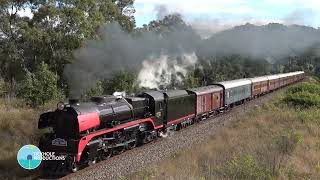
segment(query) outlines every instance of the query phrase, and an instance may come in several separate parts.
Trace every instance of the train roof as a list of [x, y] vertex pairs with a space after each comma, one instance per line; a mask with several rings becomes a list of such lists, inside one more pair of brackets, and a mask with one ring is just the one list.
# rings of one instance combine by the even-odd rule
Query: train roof
[[294, 72], [292, 72], [289, 74], [295, 75], [304, 74], [304, 71], [298, 71]]
[[246, 85], [250, 85], [252, 84], [251, 80], [247, 79], [236, 79], [238, 80], [225, 81], [216, 83], [217, 85], [221, 85], [226, 89], [237, 87]]
[[253, 83], [264, 81], [268, 81], [268, 76], [263, 76], [259, 77], [249, 78], [252, 82]]
[[195, 93], [197, 95], [201, 95], [210, 93], [215, 92], [217, 92], [223, 90], [223, 88], [219, 86], [215, 85], [208, 85], [210, 86], [205, 86], [196, 88], [188, 89], [187, 91]]
[[279, 77], [282, 78], [292, 76], [292, 74], [290, 73], [285, 73], [283, 74], [279, 74]]
[[279, 75], [270, 75], [266, 77], [269, 79], [267, 80], [271, 80], [278, 79], [280, 78]]
[[147, 91], [149, 92], [145, 92], [143, 93], [150, 96], [156, 101], [160, 101], [164, 100], [164, 94], [162, 92], [158, 91]]
[[168, 91], [162, 92], [167, 95], [166, 96], [170, 97], [168, 98], [175, 97], [179, 97], [183, 96], [188, 95], [187, 91], [185, 90], [170, 90]]

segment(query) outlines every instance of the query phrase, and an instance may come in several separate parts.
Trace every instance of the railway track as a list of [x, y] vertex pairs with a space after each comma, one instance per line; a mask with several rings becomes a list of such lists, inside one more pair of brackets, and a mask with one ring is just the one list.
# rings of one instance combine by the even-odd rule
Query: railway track
[[176, 153], [189, 148], [194, 148], [198, 144], [206, 142], [210, 137], [215, 135], [224, 126], [226, 126], [235, 121], [237, 121], [237, 117], [250, 111], [254, 110], [254, 107], [259, 106], [270, 101], [274, 95], [285, 90], [287, 88], [284, 88], [265, 95], [259, 98], [249, 101], [242, 105], [234, 107], [231, 111], [226, 112], [200, 122], [179, 131], [170, 132], [168, 137], [158, 139], [152, 142], [123, 153], [89, 167], [83, 169], [76, 173], [68, 174], [60, 179], [79, 179], [83, 180], [90, 179], [118, 179], [126, 176], [132, 173], [140, 171], [160, 161], [170, 157]]

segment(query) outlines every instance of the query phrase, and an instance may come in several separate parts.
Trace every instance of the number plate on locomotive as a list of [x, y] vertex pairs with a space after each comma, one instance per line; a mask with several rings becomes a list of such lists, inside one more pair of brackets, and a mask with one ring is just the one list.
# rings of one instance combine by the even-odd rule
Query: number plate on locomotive
[[52, 145], [57, 146], [67, 146], [67, 141], [63, 139], [59, 138], [55, 138], [57, 139], [52, 140]]

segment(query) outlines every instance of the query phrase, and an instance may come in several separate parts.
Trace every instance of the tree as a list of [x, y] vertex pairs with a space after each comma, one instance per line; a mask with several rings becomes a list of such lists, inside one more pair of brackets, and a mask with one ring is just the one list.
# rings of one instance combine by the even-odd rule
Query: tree
[[[133, 6], [133, 0], [60, 0], [6, 0], [0, 2], [0, 75], [7, 81], [13, 82], [22, 80], [26, 72], [34, 73], [41, 62], [45, 62], [48, 66], [50, 70], [60, 77], [58, 82], [59, 87], [67, 87], [63, 76], [63, 70], [65, 65], [72, 62], [74, 58], [73, 51], [82, 46], [86, 39], [100, 39], [97, 33], [97, 29], [104, 24], [115, 21], [117, 21], [125, 31], [132, 31], [135, 26], [133, 15], [134, 10]], [[21, 17], [18, 12], [25, 9], [31, 10], [32, 17]]]
[[49, 70], [48, 65], [43, 62], [38, 66], [36, 73], [27, 72], [27, 73], [19, 91], [19, 95], [25, 100], [28, 105], [35, 106], [42, 105], [50, 100], [54, 99], [61, 98], [61, 92], [57, 86], [56, 82], [58, 77], [52, 72]]
[[125, 71], [121, 71], [114, 74], [112, 79], [104, 80], [103, 83], [104, 94], [111, 94], [117, 91], [124, 91], [128, 94], [136, 93], [138, 89], [138, 87], [136, 83], [137, 76], [134, 73]]
[[191, 71], [189, 71], [184, 79], [184, 82], [183, 83], [185, 88], [193, 88], [198, 87], [200, 86], [199, 79], [201, 77], [196, 77], [196, 73]]
[[88, 91], [82, 98], [87, 99], [89, 99], [94, 96], [99, 96], [103, 95], [104, 90], [103, 87], [103, 82], [101, 81], [97, 81], [96, 86]]
[[0, 2], [0, 74], [4, 79], [5, 81], [9, 82], [10, 86], [10, 92], [13, 96], [15, 87], [14, 88], [15, 81], [21, 79], [23, 76], [24, 71], [23, 60], [23, 52], [20, 41], [19, 36], [19, 25], [24, 19], [18, 16], [18, 12], [24, 8], [23, 5], [27, 2], [23, 0], [5, 0]]
[[[30, 24], [26, 29], [25, 37], [28, 42], [32, 55], [38, 55], [30, 57], [30, 63], [40, 61], [45, 61], [49, 66], [51, 70], [62, 77], [64, 65], [73, 62], [73, 51], [82, 46], [84, 41], [88, 39], [100, 39], [97, 33], [97, 29], [104, 24], [114, 21], [118, 22], [124, 30], [131, 31], [134, 27], [134, 22], [131, 14], [125, 10], [127, 6], [131, 6], [133, 2], [125, 1], [121, 1], [121, 8], [117, 1], [111, 0], [89, 0], [85, 1], [79, 0], [73, 0], [67, 1], [63, 0], [47, 1], [38, 0], [33, 3], [32, 7], [34, 15]], [[60, 82], [61, 87], [64, 82]]]

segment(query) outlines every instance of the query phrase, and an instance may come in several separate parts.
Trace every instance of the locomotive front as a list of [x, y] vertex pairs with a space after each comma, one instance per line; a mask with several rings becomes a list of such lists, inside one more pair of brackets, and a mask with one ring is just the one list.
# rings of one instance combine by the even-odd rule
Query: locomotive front
[[148, 101], [144, 98], [119, 98], [112, 96], [106, 96], [102, 97], [94, 97], [88, 102], [80, 102], [76, 100], [70, 100], [68, 104], [58, 103], [56, 110], [40, 115], [38, 126], [39, 129], [45, 129], [48, 131], [40, 138], [39, 147], [42, 152], [54, 152], [54, 154], [65, 157], [64, 161], [43, 162], [43, 170], [55, 168], [64, 170], [68, 169], [72, 171], [77, 171], [80, 165], [94, 163], [99, 155], [108, 156], [110, 155], [110, 148], [116, 147], [120, 144], [134, 142], [136, 133], [140, 126], [136, 125], [129, 126], [120, 132], [117, 130], [119, 126], [134, 120], [148, 116]]
[[80, 140], [83, 135], [91, 132], [100, 127], [100, 123], [99, 112], [98, 108], [92, 103], [79, 104], [69, 101], [73, 103], [65, 105], [63, 102], [58, 103], [57, 108], [55, 111], [45, 113], [41, 115], [39, 120], [38, 127], [40, 129], [47, 129], [45, 134], [40, 138], [39, 147], [42, 152], [48, 152], [53, 153], [58, 156], [63, 156], [65, 157], [63, 162], [59, 161], [51, 162], [48, 161], [44, 162], [44, 168], [52, 168], [52, 166], [62, 166], [60, 165], [68, 166], [67, 169], [78, 168], [74, 163], [77, 161], [77, 157], [79, 149], [79, 144]]

